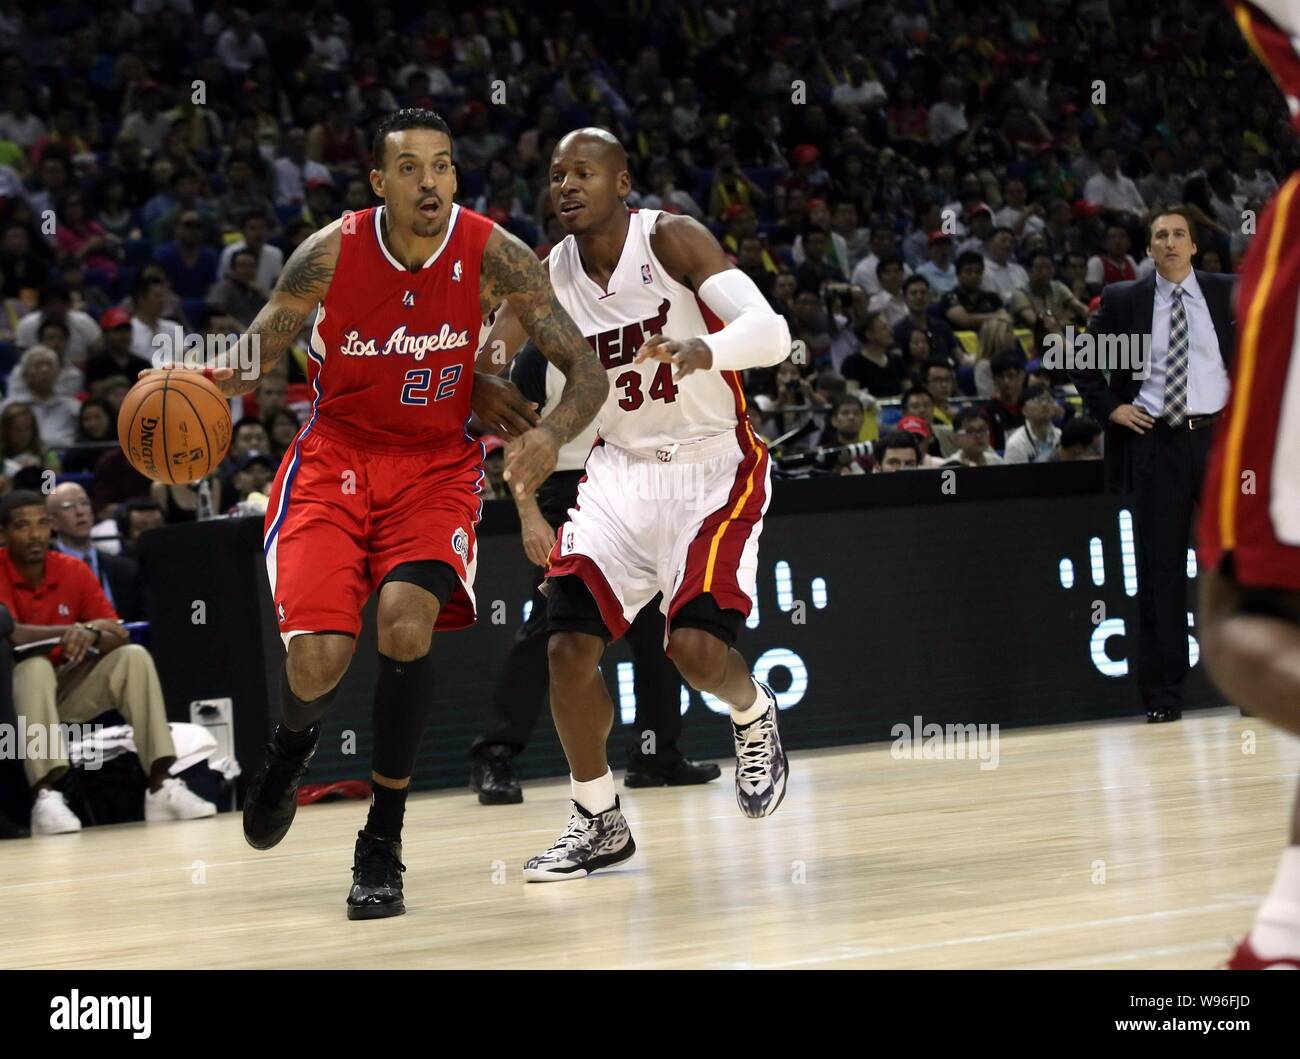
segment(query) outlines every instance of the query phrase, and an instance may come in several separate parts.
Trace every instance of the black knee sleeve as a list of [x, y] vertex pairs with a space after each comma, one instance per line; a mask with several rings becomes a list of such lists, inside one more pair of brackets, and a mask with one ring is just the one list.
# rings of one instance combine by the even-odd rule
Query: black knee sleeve
[[316, 699], [309, 701], [302, 700], [291, 689], [288, 677], [286, 660], [281, 672], [281, 716], [284, 726], [295, 732], [302, 732], [318, 723], [337, 693], [338, 685]]
[[387, 574], [383, 582], [400, 581], [413, 584], [427, 591], [438, 599], [440, 607], [444, 606], [461, 583], [456, 571], [447, 563], [439, 560], [424, 560], [400, 563]]
[[421, 737], [431, 709], [434, 690], [434, 669], [430, 653], [412, 661], [398, 662], [380, 653], [378, 657], [379, 671], [373, 710], [373, 751], [372, 768], [377, 774], [393, 779], [402, 779], [411, 775]]

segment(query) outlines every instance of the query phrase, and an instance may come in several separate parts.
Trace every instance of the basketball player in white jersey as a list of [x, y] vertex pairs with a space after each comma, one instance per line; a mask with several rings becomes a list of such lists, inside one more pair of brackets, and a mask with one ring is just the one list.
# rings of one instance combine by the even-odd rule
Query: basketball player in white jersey
[[[528, 861], [523, 874], [528, 882], [573, 879], [626, 860], [636, 851], [605, 754], [614, 709], [598, 668], [607, 643], [621, 637], [642, 606], [662, 591], [669, 654], [688, 684], [729, 704], [737, 755], [736, 796], [743, 814], [759, 819], [775, 811], [785, 793], [788, 766], [777, 728], [777, 704], [772, 690], [754, 680], [744, 659], [732, 646], [755, 593], [758, 540], [770, 493], [768, 451], [749, 426], [740, 372], [745, 368], [776, 365], [791, 351], [788, 327], [746, 275], [733, 266], [709, 231], [691, 218], [625, 207], [631, 185], [624, 149], [609, 132], [588, 127], [569, 133], [556, 146], [550, 169], [550, 198], [568, 236], [551, 251], [548, 260], [555, 295], [593, 347], [612, 381], [575, 505], [558, 534], [547, 571], [550, 695], [555, 724], [571, 768], [572, 810], [569, 825], [550, 849]], [[507, 311], [486, 346], [514, 354], [524, 338]]]

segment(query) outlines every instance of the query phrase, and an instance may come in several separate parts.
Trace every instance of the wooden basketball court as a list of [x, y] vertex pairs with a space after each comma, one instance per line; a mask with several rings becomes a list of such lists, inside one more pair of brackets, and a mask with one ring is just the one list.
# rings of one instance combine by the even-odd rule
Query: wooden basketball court
[[744, 819], [735, 807], [729, 762], [720, 781], [698, 788], [621, 792], [639, 849], [629, 865], [585, 881], [524, 885], [520, 866], [554, 839], [567, 819], [567, 783], [529, 784], [521, 806], [481, 807], [467, 790], [412, 797], [406, 816], [407, 915], [382, 922], [349, 922], [344, 913], [353, 842], [366, 808], [358, 802], [304, 808], [283, 844], [262, 855], [245, 846], [238, 816], [167, 825], [130, 825], [0, 844], [0, 966], [52, 968], [1175, 968], [1210, 968], [1222, 962], [1248, 926], [1277, 866], [1300, 768], [1300, 742], [1227, 709], [1190, 715], [1180, 723], [1149, 727], [1140, 720], [1004, 732], [996, 770], [981, 770], [974, 760], [895, 760], [888, 745], [793, 755], [791, 787], [779, 812], [763, 822]]

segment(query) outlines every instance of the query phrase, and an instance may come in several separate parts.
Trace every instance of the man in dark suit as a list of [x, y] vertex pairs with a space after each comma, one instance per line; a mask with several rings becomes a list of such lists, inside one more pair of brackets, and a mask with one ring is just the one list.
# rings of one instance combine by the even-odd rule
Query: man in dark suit
[[[1182, 714], [1182, 683], [1187, 674], [1187, 547], [1216, 419], [1227, 400], [1227, 367], [1236, 340], [1231, 275], [1192, 270], [1196, 234], [1184, 208], [1166, 206], [1153, 213], [1147, 227], [1149, 252], [1157, 271], [1143, 279], [1112, 284], [1101, 291], [1101, 309], [1087, 329], [1095, 338], [1116, 337], [1109, 360], [1126, 351], [1130, 361], [1071, 372], [1091, 415], [1106, 425], [1106, 484], [1110, 491], [1131, 495], [1138, 560], [1138, 684], [1149, 721], [1177, 721]], [[1148, 370], [1134, 370], [1134, 351], [1151, 342]]]
[[112, 555], [95, 547], [92, 540], [93, 512], [90, 500], [80, 484], [66, 482], [57, 486], [47, 499], [47, 505], [57, 536], [56, 549], [83, 561], [91, 568], [109, 601], [124, 621], [138, 620], [143, 616], [138, 565], [134, 560]]
[[[1172, 206], [1153, 211], [1148, 226], [1148, 252], [1156, 264], [1155, 274], [1142, 279], [1111, 284], [1103, 289], [1101, 309], [1088, 327], [1094, 339], [1111, 336], [1111, 343], [1097, 343], [1098, 359], [1108, 362], [1070, 373], [1092, 416], [1104, 424], [1107, 490], [1131, 496], [1137, 551], [1139, 625], [1137, 678], [1149, 722], [1178, 720], [1181, 715], [1181, 686], [1188, 670], [1186, 557], [1194, 508], [1198, 501], [1215, 422], [1228, 397], [1227, 365], [1235, 344], [1232, 275], [1192, 270], [1191, 261], [1197, 250], [1192, 222], [1183, 208]], [[1149, 340], [1149, 358], [1135, 359]]]

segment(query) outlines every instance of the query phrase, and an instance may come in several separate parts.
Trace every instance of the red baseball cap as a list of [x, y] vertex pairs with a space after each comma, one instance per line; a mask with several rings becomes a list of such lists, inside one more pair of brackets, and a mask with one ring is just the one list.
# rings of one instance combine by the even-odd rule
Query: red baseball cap
[[820, 150], [816, 145], [805, 143], [796, 146], [793, 150], [792, 157], [796, 165], [806, 165], [814, 163], [820, 158]]
[[126, 325], [130, 326], [131, 316], [127, 311], [120, 307], [113, 307], [106, 310], [100, 317], [99, 326], [104, 330], [111, 330]]
[[901, 418], [897, 425], [898, 429], [915, 434], [927, 439], [931, 437], [930, 425], [920, 416], [909, 415]]
[[945, 240], [951, 242], [953, 239], [952, 235], [941, 230], [934, 230], [928, 234], [928, 244], [933, 244]]

